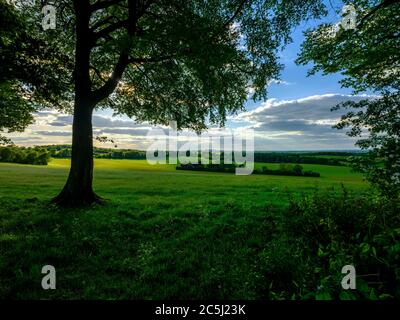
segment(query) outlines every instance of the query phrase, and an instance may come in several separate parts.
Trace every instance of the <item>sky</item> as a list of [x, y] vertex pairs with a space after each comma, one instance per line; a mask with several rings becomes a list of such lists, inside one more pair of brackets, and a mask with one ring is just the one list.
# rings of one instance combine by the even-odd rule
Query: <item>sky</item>
[[[333, 7], [328, 0], [327, 5], [330, 12], [323, 20], [305, 22], [295, 29], [292, 36], [293, 42], [280, 53], [280, 61], [285, 66], [279, 81], [272, 81], [268, 90], [268, 100], [264, 102], [258, 102], [248, 101], [245, 105], [245, 111], [229, 118], [226, 125], [228, 129], [235, 131], [243, 129], [254, 129], [255, 143], [255, 149], [261, 151], [348, 150], [357, 149], [354, 145], [355, 140], [345, 135], [345, 131], [332, 128], [344, 111], [331, 112], [331, 108], [341, 102], [348, 100], [358, 101], [366, 95], [353, 96], [351, 89], [341, 87], [338, 82], [341, 78], [340, 74], [324, 76], [320, 74], [307, 77], [307, 72], [311, 66], [299, 66], [294, 63], [304, 39], [303, 33], [306, 29], [311, 28], [322, 22], [338, 22], [342, 18], [333, 10], [339, 6]], [[44, 110], [35, 114], [35, 123], [31, 125], [22, 133], [7, 134], [16, 144], [25, 146], [55, 144], [70, 144], [72, 137], [72, 116], [59, 113], [55, 111]], [[102, 110], [95, 113], [93, 119], [94, 136], [106, 136], [114, 140], [118, 148], [145, 149], [151, 144], [147, 135], [151, 129], [150, 125], [137, 123], [125, 117], [113, 117], [112, 110]], [[100, 147], [115, 147], [112, 143], [94, 143]]]

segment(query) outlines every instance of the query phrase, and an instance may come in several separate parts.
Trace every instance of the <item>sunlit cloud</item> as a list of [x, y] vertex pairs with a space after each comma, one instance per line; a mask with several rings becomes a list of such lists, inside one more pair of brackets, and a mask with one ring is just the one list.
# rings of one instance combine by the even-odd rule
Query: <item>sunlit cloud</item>
[[[363, 95], [356, 96], [336, 94], [326, 94], [324, 95], [316, 95], [294, 100], [284, 100], [270, 99], [251, 110], [230, 118], [227, 127], [234, 132], [239, 132], [245, 129], [255, 130], [255, 146], [257, 150], [322, 150], [354, 149], [354, 140], [345, 135], [344, 131], [331, 128], [346, 111], [340, 110], [331, 112], [331, 108], [340, 103], [348, 100], [357, 101], [371, 97]], [[45, 110], [38, 112], [35, 116], [35, 123], [30, 126], [22, 133], [15, 133], [7, 135], [17, 144], [24, 145], [70, 144], [72, 139], [72, 124], [73, 116]], [[146, 123], [138, 123], [126, 117], [116, 117], [99, 113], [95, 113], [93, 117], [93, 130], [95, 136], [105, 136], [109, 139], [113, 139], [119, 148], [145, 149], [152, 142], [147, 136], [150, 130], [155, 128]], [[218, 136], [220, 130], [214, 126], [207, 131], [210, 136]], [[115, 147], [114, 144], [100, 143], [95, 141], [95, 146], [106, 147]]]

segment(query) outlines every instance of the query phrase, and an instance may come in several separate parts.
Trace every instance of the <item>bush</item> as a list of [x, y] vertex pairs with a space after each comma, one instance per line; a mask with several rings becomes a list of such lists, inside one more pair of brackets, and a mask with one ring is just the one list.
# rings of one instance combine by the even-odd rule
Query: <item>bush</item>
[[[264, 166], [260, 169], [254, 170], [254, 174], [276, 175], [289, 176], [317, 177], [321, 176], [318, 172], [308, 171], [303, 171], [303, 167], [300, 165], [280, 164], [279, 169], [275, 170], [271, 170]], [[216, 172], [235, 173], [236, 168], [244, 167], [244, 165], [230, 164], [206, 164], [208, 165], [200, 164], [181, 164], [176, 167], [177, 170], [203, 171], [212, 172]]]
[[308, 171], [303, 171], [303, 167], [302, 166], [298, 164], [294, 165], [288, 164], [280, 164], [279, 169], [275, 170], [271, 170], [264, 166], [260, 169], [254, 171], [255, 174], [275, 175], [290, 176], [294, 176], [313, 177], [320, 177], [320, 175], [318, 172]]
[[296, 164], [293, 168], [292, 171], [298, 175], [303, 175], [303, 167], [300, 165]]
[[304, 171], [303, 174], [303, 176], [308, 177], [320, 177], [320, 173], [311, 171]]
[[[287, 238], [292, 239], [289, 243], [301, 243], [292, 254], [296, 256], [309, 257], [304, 260], [298, 260], [298, 266], [293, 270], [309, 270], [299, 279], [292, 279], [297, 283], [296, 298], [339, 299], [373, 299], [400, 298], [400, 214], [400, 199], [387, 199], [373, 195], [353, 196], [343, 188], [341, 193], [334, 192], [318, 193], [311, 196], [305, 196], [300, 200], [291, 200], [287, 213], [283, 215], [283, 231]], [[356, 266], [357, 276], [357, 291], [342, 291], [340, 284], [342, 277], [341, 268], [348, 264]]]

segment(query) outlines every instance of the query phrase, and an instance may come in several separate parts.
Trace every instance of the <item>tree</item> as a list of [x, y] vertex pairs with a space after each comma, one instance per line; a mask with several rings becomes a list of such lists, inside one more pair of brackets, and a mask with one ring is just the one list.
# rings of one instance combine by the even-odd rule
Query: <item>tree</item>
[[[34, 120], [31, 113], [35, 110], [26, 104], [21, 96], [22, 92], [17, 84], [11, 80], [15, 78], [10, 74], [14, 68], [7, 69], [10, 67], [10, 63], [15, 60], [15, 51], [10, 47], [19, 41], [17, 41], [19, 34], [14, 30], [25, 30], [22, 26], [22, 21], [18, 17], [14, 9], [3, 0], [0, 3], [0, 76], [0, 133], [5, 130], [12, 131], [21, 131]], [[12, 142], [5, 137], [0, 135], [0, 144], [5, 144]]]
[[[398, 91], [395, 93], [387, 93], [378, 98], [370, 100], [363, 100], [357, 103], [353, 102], [346, 102], [334, 108], [344, 108], [353, 110], [342, 117], [342, 119], [335, 127], [339, 129], [350, 127], [349, 136], [358, 137], [362, 136], [356, 143], [361, 149], [368, 150], [367, 156], [359, 157], [351, 157], [350, 161], [354, 169], [365, 174], [367, 179], [380, 190], [383, 195], [390, 197], [398, 197], [400, 192], [400, 95]], [[367, 129], [368, 135], [362, 133]]]
[[[0, 132], [7, 130], [8, 132], [19, 131], [23, 131], [27, 126], [33, 122], [33, 118], [31, 113], [36, 110], [30, 106], [21, 98], [22, 92], [20, 91], [18, 86], [10, 83], [0, 83]], [[12, 144], [11, 140], [4, 136], [0, 135], [0, 144]]]
[[[50, 46], [45, 40], [40, 38], [39, 29], [31, 25], [29, 16], [26, 11], [19, 10], [6, 0], [0, 0], [0, 131], [22, 131], [33, 122], [32, 112], [44, 106], [52, 106], [58, 102], [60, 97], [65, 91], [65, 84], [60, 79], [70, 73], [72, 66], [65, 55], [55, 47]], [[0, 135], [0, 143], [10, 143], [10, 140]]]
[[9, 147], [0, 147], [0, 160], [3, 162], [12, 162], [14, 156], [11, 148]]
[[297, 164], [295, 166], [294, 164], [293, 171], [293, 172], [297, 174], [298, 175], [302, 175], [303, 173], [303, 167], [301, 165]]
[[309, 74], [320, 72], [325, 74], [340, 72], [345, 76], [341, 82], [343, 86], [353, 88], [356, 94], [368, 90], [373, 90], [377, 96], [358, 102], [346, 102], [333, 109], [345, 108], [350, 110], [335, 127], [339, 129], [350, 127], [349, 136], [360, 137], [356, 144], [362, 149], [369, 151], [367, 157], [357, 157], [352, 159], [354, 168], [365, 173], [368, 180], [377, 187], [384, 195], [398, 197], [400, 190], [400, 47], [400, 1], [396, 0], [360, 0], [345, 2], [353, 5], [357, 12], [357, 20], [355, 29], [346, 30], [327, 24], [322, 25], [315, 29], [306, 32], [306, 39], [302, 47], [302, 51], [297, 62], [301, 64], [305, 64], [311, 61], [315, 64]]
[[[319, 1], [311, 0], [299, 1], [275, 0], [60, 0], [54, 4], [57, 9], [57, 31], [42, 32], [43, 37], [50, 46], [61, 49], [74, 63], [73, 88], [66, 86], [60, 101], [66, 101], [60, 105], [68, 105], [67, 97], [73, 96], [73, 130], [71, 168], [65, 187], [53, 201], [64, 206], [89, 204], [101, 200], [92, 190], [93, 170], [93, 140], [91, 119], [94, 108], [111, 107], [118, 114], [124, 114], [138, 121], [147, 121], [152, 124], [167, 124], [171, 120], [176, 121], [179, 129], [186, 128], [197, 130], [205, 129], [207, 122], [223, 125], [227, 116], [241, 110], [251, 88], [253, 100], [266, 99], [268, 81], [278, 78], [281, 67], [276, 56], [280, 48], [289, 42], [291, 29], [302, 20], [325, 13], [324, 7]], [[40, 18], [40, 8], [22, 3], [18, 8], [29, 13], [33, 20]]]

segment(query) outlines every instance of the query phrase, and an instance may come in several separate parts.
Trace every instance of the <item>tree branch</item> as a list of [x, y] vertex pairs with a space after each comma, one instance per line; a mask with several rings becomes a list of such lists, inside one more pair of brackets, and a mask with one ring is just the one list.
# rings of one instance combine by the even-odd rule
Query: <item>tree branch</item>
[[91, 5], [91, 11], [94, 12], [99, 10], [108, 8], [114, 5], [121, 3], [124, 0], [110, 0], [106, 1], [99, 1]]
[[[92, 97], [96, 104], [107, 97], [112, 94], [121, 79], [126, 68], [131, 63], [161, 62], [171, 58], [170, 56], [154, 58], [137, 58], [129, 59], [129, 49], [125, 48], [121, 53], [111, 75], [104, 85], [91, 93]], [[130, 36], [135, 36], [137, 32], [137, 23], [139, 19], [151, 5], [155, 1], [150, 0], [145, 3], [141, 1], [133, 0], [128, 0], [128, 19], [114, 23], [96, 33], [93, 33], [93, 37], [95, 42], [100, 38], [107, 36], [112, 32], [121, 28], [125, 28]], [[122, 0], [108, 0], [110, 1], [98, 2], [91, 7], [96, 10], [102, 5], [107, 7], [118, 3]]]
[[397, 3], [398, 5], [399, 1], [400, 0], [384, 0], [384, 1], [371, 10], [370, 12], [363, 17], [357, 27], [357, 29], [361, 29], [366, 21], [378, 11], [381, 9], [385, 8]]
[[104, 19], [99, 21], [96, 23], [91, 27], [91, 31], [93, 32], [98, 28], [102, 26], [111, 22], [111, 20], [115, 19], [118, 20], [118, 18], [113, 15], [111, 15]]
[[129, 59], [128, 55], [123, 53], [120, 56], [112, 74], [110, 77], [103, 86], [96, 90], [92, 92], [92, 96], [96, 104], [102, 100], [106, 98], [111, 94], [112, 94], [122, 77], [123, 73], [128, 65], [129, 63]]
[[177, 57], [173, 55], [169, 55], [167, 56], [156, 57], [144, 58], [133, 58], [129, 59], [129, 63], [152, 63], [163, 62], [171, 60]]
[[91, 65], [90, 66], [89, 68], [94, 71], [97, 76], [101, 81], [106, 82], [106, 78], [105, 80], [101, 74], [101, 73], [98, 69]]
[[107, 37], [109, 34], [119, 29], [126, 28], [128, 27], [129, 21], [127, 20], [122, 20], [124, 21], [119, 21], [110, 25], [103, 29], [97, 32], [93, 32], [93, 36], [94, 42], [95, 42], [101, 38]]
[[242, 0], [232, 17], [224, 24], [223, 28], [225, 28], [229, 26], [236, 18], [241, 12], [242, 11], [245, 4], [248, 0]]

